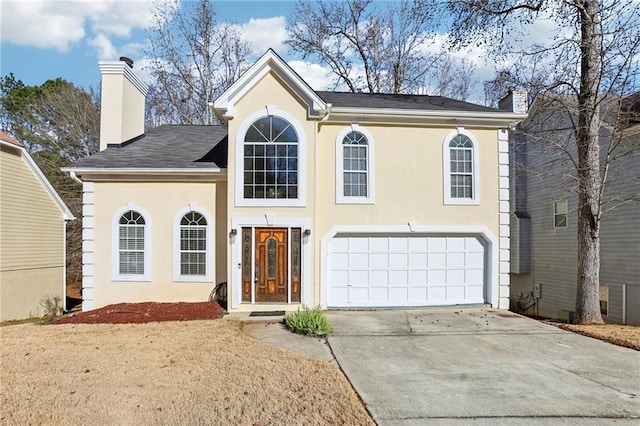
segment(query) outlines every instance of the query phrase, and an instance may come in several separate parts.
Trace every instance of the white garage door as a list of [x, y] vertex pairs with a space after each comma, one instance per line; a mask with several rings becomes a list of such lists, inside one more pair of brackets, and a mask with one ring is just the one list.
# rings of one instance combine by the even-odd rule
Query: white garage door
[[485, 303], [485, 248], [480, 239], [472, 236], [337, 236], [329, 242], [327, 303], [329, 307], [391, 307], [468, 304]]

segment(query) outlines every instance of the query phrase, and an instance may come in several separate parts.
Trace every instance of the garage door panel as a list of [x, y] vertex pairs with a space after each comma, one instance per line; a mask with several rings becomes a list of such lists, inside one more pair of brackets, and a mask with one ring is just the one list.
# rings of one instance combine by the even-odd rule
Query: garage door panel
[[408, 282], [408, 271], [403, 270], [401, 271], [390, 271], [389, 276], [389, 285], [393, 287], [403, 286], [407, 286]]
[[329, 279], [332, 284], [337, 287], [342, 286], [346, 286], [349, 281], [349, 272], [346, 270], [333, 270], [329, 272]]
[[426, 286], [428, 282], [427, 279], [427, 270], [413, 270], [409, 272], [409, 285], [415, 287], [422, 287]]
[[428, 264], [429, 268], [442, 268], [446, 267], [446, 253], [437, 253], [431, 252], [428, 256]]
[[392, 306], [402, 306], [407, 305], [408, 299], [408, 288], [404, 287], [397, 287], [399, 288], [389, 287], [389, 301]]
[[414, 302], [423, 302], [423, 303], [427, 301], [427, 288], [422, 287], [424, 288], [410, 288], [408, 289], [409, 295], [409, 300], [413, 301]]
[[371, 253], [388, 253], [389, 249], [388, 238], [371, 238], [369, 244], [369, 248]]
[[430, 269], [428, 272], [428, 281], [429, 285], [442, 285], [446, 283], [447, 276], [446, 275], [447, 270]]
[[328, 306], [343, 307], [389, 307], [443, 305], [470, 303], [483, 303], [485, 299], [485, 247], [478, 238], [465, 236], [400, 235], [374, 236], [353, 236], [346, 237], [336, 237], [329, 242], [328, 283]]
[[388, 288], [384, 287], [386, 288], [372, 288], [370, 294], [370, 301], [368, 302], [371, 302], [375, 304], [380, 303], [385, 303], [389, 299], [388, 294]]
[[388, 287], [389, 283], [389, 272], [386, 270], [382, 271], [378, 270], [370, 271], [370, 282], [372, 287]]
[[343, 269], [346, 270], [349, 268], [349, 254], [347, 253], [334, 253], [332, 256], [332, 266], [331, 264], [333, 270]]
[[368, 246], [369, 238], [357, 238], [353, 237], [349, 238], [349, 242], [348, 247], [350, 252], [355, 253], [369, 253], [369, 244]]
[[420, 252], [418, 253], [410, 253], [409, 258], [409, 269], [426, 269], [428, 266], [428, 256], [426, 252]]
[[479, 252], [477, 253], [467, 253], [466, 256], [466, 267], [469, 268], [483, 268], [484, 264], [484, 254], [483, 252]]
[[373, 253], [370, 255], [371, 269], [389, 269], [389, 253]]
[[464, 284], [465, 282], [465, 271], [463, 270], [457, 270], [451, 269], [447, 271], [446, 276], [446, 284], [451, 285]]
[[406, 253], [408, 250], [408, 239], [405, 237], [390, 237], [389, 240], [389, 250], [392, 252], [399, 252]]
[[452, 251], [464, 251], [465, 249], [466, 238], [454, 237], [449, 237], [447, 238], [446, 239], [446, 246], [447, 250]]
[[406, 270], [408, 266], [408, 253], [392, 253], [389, 257], [389, 265], [390, 269], [397, 270]]

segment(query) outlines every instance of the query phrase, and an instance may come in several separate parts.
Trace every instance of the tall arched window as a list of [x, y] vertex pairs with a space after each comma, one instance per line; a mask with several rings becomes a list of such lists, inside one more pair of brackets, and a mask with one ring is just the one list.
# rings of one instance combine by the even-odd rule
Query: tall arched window
[[469, 199], [473, 198], [473, 145], [470, 139], [464, 135], [457, 135], [449, 142], [450, 162], [450, 184], [451, 198], [465, 198]]
[[474, 205], [479, 203], [478, 178], [478, 144], [473, 135], [469, 132], [462, 128], [459, 128], [448, 135], [444, 142], [443, 149], [444, 171], [444, 198], [445, 204], [469, 204]]
[[348, 134], [344, 137], [342, 142], [343, 156], [343, 193], [345, 197], [367, 197], [368, 193], [368, 143], [367, 139], [362, 133], [353, 131]]
[[118, 233], [119, 238], [118, 251], [119, 256], [118, 267], [118, 271], [119, 275], [145, 275], [145, 221], [143, 216], [139, 213], [130, 209], [122, 215], [119, 220]]
[[297, 199], [299, 195], [299, 154], [298, 135], [290, 123], [284, 119], [274, 116], [267, 116], [257, 120], [250, 125], [244, 137], [243, 155], [244, 160], [243, 193], [245, 199]]
[[374, 203], [373, 146], [373, 140], [371, 134], [364, 128], [355, 123], [339, 132], [336, 141], [336, 203]]
[[203, 276], [207, 275], [207, 222], [205, 218], [202, 214], [195, 212], [189, 212], [183, 216], [180, 222], [180, 276]]

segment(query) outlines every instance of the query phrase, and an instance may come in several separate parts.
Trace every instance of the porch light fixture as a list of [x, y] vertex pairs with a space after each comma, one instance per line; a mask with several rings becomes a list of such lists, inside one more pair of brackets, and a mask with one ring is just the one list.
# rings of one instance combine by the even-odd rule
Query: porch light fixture
[[304, 235], [308, 237], [311, 234], [311, 230], [309, 229], [305, 229], [304, 231]]
[[231, 237], [233, 237], [237, 235], [237, 230], [234, 228], [230, 230], [229, 235]]

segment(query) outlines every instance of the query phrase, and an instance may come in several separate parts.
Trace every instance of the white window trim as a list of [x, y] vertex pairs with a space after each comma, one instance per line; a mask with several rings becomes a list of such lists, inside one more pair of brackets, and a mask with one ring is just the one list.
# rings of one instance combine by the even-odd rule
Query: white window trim
[[[444, 140], [443, 145], [443, 196], [445, 205], [480, 205], [479, 155], [478, 142], [473, 134], [460, 127], [449, 133]], [[472, 150], [473, 158], [472, 190], [473, 198], [455, 198], [451, 197], [451, 182], [450, 155], [449, 144], [454, 137], [459, 135], [463, 135], [468, 137], [471, 141], [473, 146]]]
[[[354, 123], [349, 127], [345, 128], [339, 132], [335, 142], [336, 154], [336, 204], [375, 204], [375, 173], [373, 169], [374, 163], [374, 141], [370, 132], [364, 128]], [[344, 182], [343, 155], [343, 140], [350, 132], [358, 132], [363, 134], [367, 139], [367, 191], [368, 193], [366, 197], [344, 196], [344, 190], [343, 186]]]
[[[118, 210], [114, 215], [112, 219], [112, 235], [111, 258], [111, 275], [112, 281], [135, 282], [151, 282], [151, 231], [152, 229], [151, 218], [147, 211], [141, 207], [132, 203], [127, 203], [127, 205]], [[145, 221], [144, 230], [144, 274], [135, 275], [129, 274], [119, 274], [119, 221], [123, 214], [131, 210], [137, 212], [142, 216]]]
[[[194, 203], [190, 203], [189, 205], [178, 212], [174, 219], [173, 226], [173, 282], [199, 282], [209, 284], [213, 282], [214, 270], [215, 266], [214, 262], [213, 229], [214, 224], [211, 215], [204, 209], [200, 206]], [[206, 229], [206, 253], [205, 257], [206, 267], [206, 275], [181, 275], [180, 260], [180, 224], [183, 217], [190, 212], [195, 212], [201, 214], [207, 222]]]
[[[235, 154], [235, 205], [239, 207], [250, 206], [275, 207], [282, 206], [286, 207], [297, 206], [302, 207], [306, 206], [306, 136], [303, 129], [296, 118], [292, 115], [279, 109], [274, 105], [268, 105], [263, 108], [251, 114], [240, 124], [236, 135]], [[296, 132], [298, 137], [298, 199], [245, 199], [243, 186], [244, 178], [244, 138], [250, 126], [259, 119], [268, 116], [274, 116], [279, 117], [289, 122]]]

